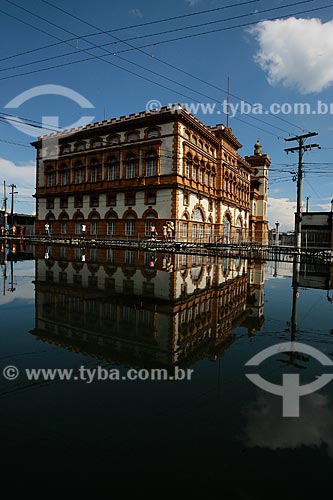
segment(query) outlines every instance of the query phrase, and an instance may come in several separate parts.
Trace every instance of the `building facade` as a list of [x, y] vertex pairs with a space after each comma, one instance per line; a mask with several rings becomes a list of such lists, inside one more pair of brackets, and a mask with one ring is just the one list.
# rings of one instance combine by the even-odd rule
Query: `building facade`
[[36, 302], [35, 328], [33, 333], [39, 340], [56, 344], [77, 352], [133, 367], [171, 367], [175, 365], [192, 365], [199, 359], [207, 357], [213, 360], [224, 352], [237, 337], [232, 331], [238, 326], [244, 326], [251, 337], [260, 329], [264, 321], [264, 263], [227, 257], [217, 263], [214, 258], [207, 256], [167, 254], [158, 253], [151, 264], [152, 252], [95, 248], [75, 248], [68, 246], [52, 246], [48, 247], [36, 247], [36, 279], [35, 284]]
[[270, 163], [269, 157], [261, 153], [261, 145], [257, 142], [253, 155], [243, 158], [237, 152], [242, 146], [230, 129], [222, 125], [206, 126], [180, 106], [176, 108], [165, 107], [154, 113], [143, 112], [92, 124], [75, 129], [43, 136], [33, 144], [37, 151], [37, 167], [36, 190], [37, 211], [36, 234], [42, 234], [46, 223], [50, 225], [51, 234], [58, 236], [80, 236], [82, 224], [87, 226], [87, 236], [94, 238], [144, 238], [150, 236], [150, 227], [152, 223], [156, 226], [158, 236], [162, 236], [162, 225], [169, 220], [175, 224], [173, 237], [181, 241], [222, 241], [226, 243], [249, 240], [266, 243], [268, 238], [267, 205], [268, 171]]

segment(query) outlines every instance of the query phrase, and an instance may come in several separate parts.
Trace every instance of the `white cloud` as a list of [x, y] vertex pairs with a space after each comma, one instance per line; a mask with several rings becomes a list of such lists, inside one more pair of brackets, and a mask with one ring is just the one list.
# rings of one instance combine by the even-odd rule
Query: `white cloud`
[[129, 15], [133, 17], [135, 17], [142, 18], [143, 16], [143, 15], [140, 9], [136, 8], [134, 9], [130, 9], [128, 12]]
[[261, 22], [249, 31], [257, 38], [260, 47], [254, 59], [266, 73], [268, 82], [272, 85], [282, 84], [286, 87], [296, 88], [303, 93], [319, 92], [333, 83], [333, 67], [332, 63], [333, 53], [333, 21], [324, 23], [318, 18], [307, 19], [291, 17], [290, 18]]
[[185, 0], [187, 4], [191, 7], [193, 7], [198, 4], [201, 0]]
[[[15, 197], [15, 205], [14, 207], [15, 211], [27, 213], [35, 213], [35, 209], [34, 198], [31, 197], [35, 192], [35, 165], [30, 164], [23, 166], [18, 166], [13, 162], [0, 157], [0, 176], [1, 184], [0, 189], [2, 189], [4, 179], [8, 185], [11, 184], [16, 184], [16, 190], [18, 193]], [[4, 196], [0, 193], [0, 200]]]
[[287, 198], [275, 198], [269, 197], [268, 202], [268, 213], [269, 227], [274, 228], [277, 221], [280, 223], [280, 231], [288, 231], [294, 229], [294, 214], [296, 210], [296, 202], [291, 200]]

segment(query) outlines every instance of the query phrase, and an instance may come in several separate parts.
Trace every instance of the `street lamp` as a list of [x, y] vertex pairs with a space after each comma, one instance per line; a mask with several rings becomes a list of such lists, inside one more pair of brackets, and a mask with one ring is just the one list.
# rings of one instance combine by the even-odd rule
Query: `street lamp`
[[275, 244], [278, 245], [279, 243], [279, 224], [278, 220], [275, 224], [276, 228], [276, 235]]

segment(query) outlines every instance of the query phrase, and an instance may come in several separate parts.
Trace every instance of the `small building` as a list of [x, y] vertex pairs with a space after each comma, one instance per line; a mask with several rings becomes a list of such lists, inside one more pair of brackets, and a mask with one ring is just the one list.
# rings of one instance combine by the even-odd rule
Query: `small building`
[[[29, 214], [23, 214], [13, 213], [13, 222], [11, 219], [11, 215], [7, 213], [7, 222], [11, 228], [14, 225], [16, 228], [16, 235], [33, 235], [35, 232], [35, 224], [36, 216]], [[5, 212], [0, 210], [0, 227], [5, 225]], [[10, 229], [9, 234], [12, 234]], [[1, 231], [0, 234], [1, 237]]]
[[309, 248], [332, 248], [332, 224], [333, 212], [304, 212], [302, 215], [302, 226], [301, 230], [302, 242], [302, 247]]

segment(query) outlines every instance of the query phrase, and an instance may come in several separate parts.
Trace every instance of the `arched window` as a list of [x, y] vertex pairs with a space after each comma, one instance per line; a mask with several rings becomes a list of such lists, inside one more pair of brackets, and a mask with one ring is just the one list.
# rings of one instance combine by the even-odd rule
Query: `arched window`
[[136, 132], [132, 132], [128, 134], [127, 139], [129, 141], [134, 141], [138, 139], [138, 133]]
[[117, 162], [115, 157], [111, 157], [109, 160], [108, 165], [108, 171], [107, 175], [108, 181], [112, 181], [116, 179], [117, 173]]
[[96, 182], [98, 181], [99, 173], [99, 166], [97, 160], [92, 160], [91, 165], [91, 182]]
[[159, 130], [156, 128], [152, 128], [148, 130], [147, 137], [148, 139], [153, 138], [157, 138], [159, 135]]
[[157, 165], [158, 157], [156, 152], [154, 151], [149, 151], [146, 156], [146, 176], [153, 176], [157, 175]]
[[223, 242], [226, 243], [230, 243], [231, 231], [231, 223], [230, 216], [227, 214], [226, 214], [223, 219]]
[[116, 217], [114, 214], [110, 214], [107, 220], [107, 235], [110, 236], [114, 236], [116, 233]]
[[156, 219], [155, 214], [151, 213], [148, 213], [146, 216], [145, 229], [145, 236], [150, 236], [151, 234], [150, 228], [153, 223], [155, 226], [155, 221]]
[[52, 234], [54, 229], [55, 216], [51, 213], [48, 213], [46, 217], [46, 221], [49, 225], [49, 234]]
[[82, 234], [82, 226], [81, 228], [84, 219], [83, 218], [82, 214], [80, 214], [75, 217], [74, 216], [75, 224], [75, 234], [78, 235]]
[[110, 146], [118, 145], [119, 143], [119, 136], [114, 136], [110, 138], [109, 142]]
[[125, 235], [128, 236], [134, 236], [135, 234], [135, 218], [134, 214], [131, 214], [131, 213], [126, 216], [125, 227]]
[[204, 222], [204, 219], [203, 214], [200, 208], [196, 208], [193, 212], [193, 214], [192, 219], [199, 222]]
[[131, 155], [127, 155], [126, 162], [126, 177], [127, 179], [132, 178], [134, 178], [136, 173], [136, 158], [134, 154], [129, 154]]
[[102, 145], [102, 141], [100, 139], [96, 139], [92, 141], [91, 146], [93, 148], [100, 148]]

